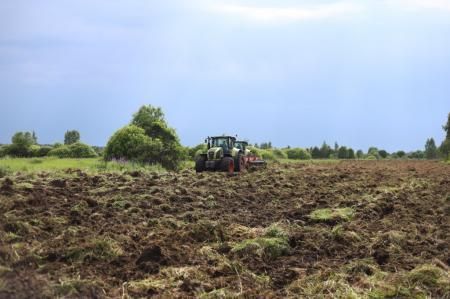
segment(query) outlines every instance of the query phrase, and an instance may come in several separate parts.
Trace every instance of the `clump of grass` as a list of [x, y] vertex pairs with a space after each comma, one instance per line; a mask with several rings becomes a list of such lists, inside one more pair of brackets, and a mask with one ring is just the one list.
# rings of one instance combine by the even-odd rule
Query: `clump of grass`
[[208, 292], [201, 293], [196, 296], [201, 299], [214, 299], [233, 298], [237, 298], [240, 296], [236, 293], [231, 291], [226, 288], [219, 288], [221, 289], [216, 289], [212, 291]]
[[69, 261], [76, 262], [83, 262], [86, 260], [94, 260], [111, 261], [123, 254], [123, 251], [119, 244], [114, 240], [109, 238], [104, 238], [102, 239], [95, 239], [90, 242], [84, 246], [80, 247], [71, 248], [66, 255], [66, 257]]
[[70, 279], [68, 280], [60, 280], [60, 283], [54, 286], [53, 289], [54, 294], [58, 297], [83, 297], [83, 293], [88, 293], [92, 296], [95, 291], [99, 292], [99, 288], [92, 282], [87, 280], [75, 279]]
[[317, 273], [317, 274], [305, 276], [295, 281], [288, 286], [287, 291], [289, 297], [314, 298], [340, 298], [357, 299], [361, 298], [348, 282], [343, 275], [332, 273]]
[[[167, 297], [172, 289], [179, 287], [183, 282], [198, 282], [200, 285], [202, 281], [206, 281], [208, 277], [204, 273], [200, 271], [198, 267], [191, 266], [189, 267], [169, 267], [162, 269], [160, 273], [156, 276], [148, 277], [144, 279], [129, 282], [126, 286], [126, 290], [135, 293], [144, 294], [159, 293], [160, 296]], [[165, 295], [166, 290], [169, 293]]]
[[239, 255], [251, 254], [255, 254], [258, 256], [267, 258], [271, 259], [275, 259], [280, 256], [287, 254], [290, 248], [288, 241], [288, 235], [282, 228], [277, 225], [273, 225], [267, 228], [263, 236], [245, 240], [237, 244], [232, 248], [231, 252], [235, 253]]
[[173, 286], [173, 284], [165, 279], [146, 278], [141, 280], [132, 281], [127, 284], [127, 290], [132, 292], [139, 293], [145, 293], [147, 294], [153, 292], [158, 292], [163, 290], [169, 287]]
[[448, 295], [450, 295], [450, 277], [449, 273], [438, 267], [434, 265], [430, 264], [425, 264], [420, 266], [419, 266], [414, 269], [407, 275], [407, 279], [413, 284], [421, 286], [427, 288], [441, 288], [447, 291]]
[[190, 225], [189, 234], [192, 238], [199, 242], [211, 241], [216, 242], [222, 242], [226, 239], [224, 230], [221, 224], [214, 221], [202, 220]]
[[2, 178], [11, 174], [12, 174], [12, 171], [10, 167], [8, 166], [1, 165], [0, 168], [0, 178]]
[[351, 207], [348, 207], [344, 208], [330, 208], [318, 209], [311, 212], [309, 216], [312, 220], [320, 222], [344, 221], [348, 221], [352, 219], [354, 215], [354, 209], [350, 208]]

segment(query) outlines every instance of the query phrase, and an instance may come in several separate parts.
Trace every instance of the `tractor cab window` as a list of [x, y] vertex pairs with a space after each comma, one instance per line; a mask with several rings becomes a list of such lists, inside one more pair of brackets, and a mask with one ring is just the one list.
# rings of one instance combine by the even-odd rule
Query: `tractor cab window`
[[221, 147], [225, 149], [229, 147], [228, 144], [228, 138], [224, 138], [226, 137], [222, 138], [214, 138], [212, 141], [212, 147]]

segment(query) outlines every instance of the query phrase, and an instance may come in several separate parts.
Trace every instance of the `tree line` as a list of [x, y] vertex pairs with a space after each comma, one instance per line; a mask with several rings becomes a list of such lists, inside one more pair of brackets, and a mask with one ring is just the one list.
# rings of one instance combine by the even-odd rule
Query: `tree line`
[[[130, 123], [116, 131], [110, 138], [105, 148], [97, 147], [92, 147], [80, 141], [80, 133], [76, 130], [67, 130], [64, 136], [64, 143], [56, 143], [52, 145], [39, 145], [36, 132], [16, 132], [11, 139], [11, 144], [5, 145], [0, 145], [0, 157], [10, 156], [15, 157], [39, 157], [52, 156], [62, 158], [88, 158], [101, 156], [107, 161], [116, 160], [152, 164], [159, 164], [168, 169], [178, 169], [183, 161], [193, 158], [200, 153], [206, 151], [206, 145], [202, 144], [192, 147], [185, 147], [181, 145], [175, 130], [169, 126], [165, 119], [162, 109], [151, 105], [144, 105], [133, 115]], [[443, 128], [446, 133], [444, 140], [438, 148], [434, 139], [430, 138], [426, 140], [424, 149], [412, 152], [398, 151], [390, 153], [383, 149], [371, 147], [365, 152], [360, 149], [356, 150], [347, 146], [339, 146], [336, 141], [332, 147], [325, 142], [321, 145], [308, 148], [293, 148], [289, 146], [281, 149], [273, 147], [270, 141], [257, 144], [249, 147], [252, 152], [266, 160], [289, 159], [297, 160], [320, 159], [366, 159], [370, 160], [389, 159], [436, 159], [440, 158], [449, 159], [450, 151], [450, 112], [447, 121]]]

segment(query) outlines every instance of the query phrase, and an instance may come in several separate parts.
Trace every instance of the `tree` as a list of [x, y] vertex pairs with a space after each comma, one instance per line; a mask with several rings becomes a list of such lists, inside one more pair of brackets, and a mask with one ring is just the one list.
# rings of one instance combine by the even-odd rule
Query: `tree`
[[325, 143], [327, 142], [323, 142], [323, 143], [320, 149], [321, 157], [322, 158], [326, 159], [329, 158], [329, 157], [331, 153], [331, 148], [330, 146]]
[[431, 139], [427, 139], [425, 146], [425, 158], [428, 159], [436, 159], [438, 156], [438, 151], [435, 142], [433, 138], [429, 138]]
[[36, 136], [35, 131], [33, 131], [32, 134], [33, 144], [37, 144], [37, 134]]
[[443, 128], [446, 133], [446, 139], [449, 140], [450, 140], [450, 114], [449, 112], [447, 121], [446, 125], [443, 126]]
[[376, 159], [379, 159], [380, 157], [378, 149], [375, 147], [369, 147], [368, 151], [367, 153], [368, 157], [372, 157]]
[[379, 150], [378, 153], [380, 157], [384, 159], [388, 157], [387, 156], [390, 154], [385, 150]]
[[312, 149], [311, 154], [313, 159], [317, 159], [321, 158], [321, 154], [320, 149], [316, 146]]
[[440, 153], [442, 154], [443, 158], [447, 160], [450, 159], [450, 139], [447, 139], [443, 141], [439, 148]]
[[[187, 155], [187, 153], [181, 145], [178, 137], [174, 129], [168, 126], [164, 118], [164, 114], [160, 107], [154, 107], [151, 105], [143, 105], [133, 116], [131, 123], [131, 125], [135, 126], [144, 130], [145, 135], [151, 139], [145, 140], [147, 148], [151, 152], [150, 156], [146, 155], [144, 160], [152, 162], [157, 161], [164, 167], [168, 169], [177, 169], [182, 161]], [[156, 152], [152, 150], [156, 148], [161, 144], [162, 144], [160, 151]], [[140, 150], [144, 150], [142, 147]]]
[[67, 145], [73, 144], [79, 142], [80, 140], [80, 134], [79, 132], [75, 130], [70, 130], [72, 131], [66, 131], [65, 135], [64, 136], [64, 144]]
[[362, 159], [364, 156], [364, 154], [362, 150], [361, 149], [357, 150], [356, 155], [356, 156], [358, 159]]
[[115, 159], [119, 160], [123, 159], [131, 161], [156, 164], [161, 162], [159, 154], [162, 151], [163, 145], [160, 140], [151, 138], [145, 134], [145, 130], [134, 125], [128, 125], [115, 132], [108, 142], [104, 152], [105, 159], [110, 160]]
[[30, 152], [30, 148], [34, 143], [35, 145], [35, 140], [33, 137], [32, 133], [28, 132], [18, 132], [13, 135], [12, 139], [12, 143], [8, 148], [8, 154], [13, 155], [11, 156], [25, 157], [29, 156]]
[[345, 146], [341, 146], [341, 148], [340, 146], [337, 152], [337, 158], [340, 159], [348, 159], [348, 152], [346, 147]]
[[348, 151], [348, 159], [355, 159], [355, 153], [353, 149], [351, 148], [349, 148]]
[[400, 158], [402, 158], [406, 156], [406, 155], [405, 151], [400, 150], [399, 152], [398, 150], [395, 154]]

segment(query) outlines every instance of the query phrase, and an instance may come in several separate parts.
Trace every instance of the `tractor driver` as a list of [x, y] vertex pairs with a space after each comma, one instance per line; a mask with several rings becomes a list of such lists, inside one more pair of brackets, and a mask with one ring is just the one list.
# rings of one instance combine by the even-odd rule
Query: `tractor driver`
[[223, 140], [220, 146], [225, 150], [227, 147], [225, 140]]

